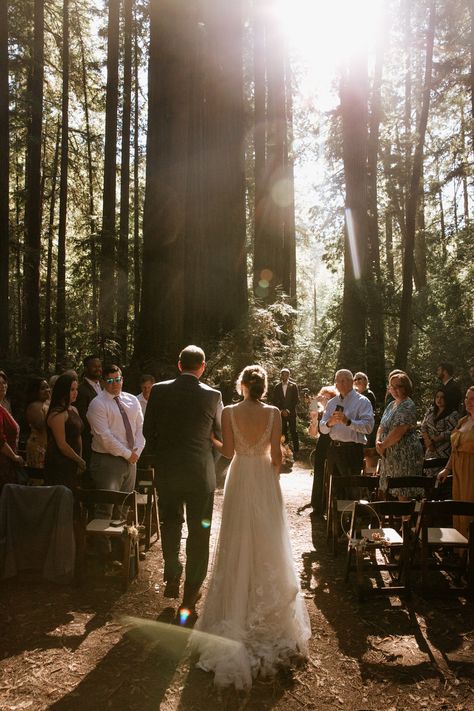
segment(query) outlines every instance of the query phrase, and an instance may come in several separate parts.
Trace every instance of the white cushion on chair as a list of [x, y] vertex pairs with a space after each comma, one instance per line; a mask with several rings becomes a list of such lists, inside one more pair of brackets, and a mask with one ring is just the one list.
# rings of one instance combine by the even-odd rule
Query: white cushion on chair
[[124, 526], [110, 526], [110, 520], [106, 519], [93, 519], [87, 524], [86, 531], [91, 532], [103, 533], [109, 535], [122, 535]]
[[468, 541], [457, 529], [451, 528], [446, 528], [428, 527], [428, 544], [437, 544], [442, 545], [443, 543], [448, 544], [468, 545]]

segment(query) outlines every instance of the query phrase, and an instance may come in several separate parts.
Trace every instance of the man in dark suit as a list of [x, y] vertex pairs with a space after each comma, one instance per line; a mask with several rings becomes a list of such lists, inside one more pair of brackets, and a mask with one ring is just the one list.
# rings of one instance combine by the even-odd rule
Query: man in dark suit
[[92, 436], [90, 426], [86, 416], [90, 403], [101, 391], [102, 362], [98, 356], [94, 355], [89, 355], [84, 358], [83, 362], [84, 370], [83, 377], [78, 386], [78, 393], [75, 405], [83, 422], [84, 427], [82, 435], [82, 456], [86, 462], [87, 468], [89, 468], [91, 456], [91, 450]]
[[178, 622], [184, 609], [190, 612], [190, 622], [195, 616], [195, 605], [200, 596], [200, 588], [207, 574], [210, 530], [216, 481], [213, 450], [210, 437], [213, 430], [219, 438], [222, 406], [221, 392], [198, 382], [205, 369], [205, 356], [203, 350], [195, 346], [188, 346], [180, 354], [178, 364], [180, 375], [174, 380], [157, 383], [152, 388], [145, 415], [144, 430], [148, 453], [155, 456], [155, 467], [158, 488], [162, 546], [164, 561], [165, 597], [178, 597], [181, 576], [183, 567], [179, 559], [181, 536], [185, 508], [188, 533], [186, 548], [186, 562], [184, 590], [182, 603], [178, 611]]
[[454, 366], [448, 362], [442, 362], [437, 366], [436, 375], [442, 384], [442, 388], [445, 394], [446, 405], [448, 406], [449, 411], [456, 410], [460, 413], [463, 403], [463, 394], [460, 387], [453, 377], [454, 371]]
[[272, 403], [281, 410], [282, 422], [282, 432], [287, 443], [288, 441], [288, 429], [290, 430], [293, 447], [293, 453], [297, 456], [299, 449], [299, 442], [296, 424], [296, 410], [299, 400], [299, 393], [297, 384], [290, 380], [290, 370], [287, 368], [282, 368], [280, 375], [282, 381], [276, 385], [273, 392]]

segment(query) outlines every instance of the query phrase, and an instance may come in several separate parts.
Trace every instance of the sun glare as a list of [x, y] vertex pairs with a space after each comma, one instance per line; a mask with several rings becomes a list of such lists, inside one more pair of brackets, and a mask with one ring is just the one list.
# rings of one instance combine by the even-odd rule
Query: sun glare
[[298, 59], [306, 74], [307, 93], [326, 94], [338, 67], [357, 46], [361, 44], [373, 47], [376, 37], [380, 11], [384, 0], [278, 0], [278, 10], [283, 29], [288, 39], [291, 54]]

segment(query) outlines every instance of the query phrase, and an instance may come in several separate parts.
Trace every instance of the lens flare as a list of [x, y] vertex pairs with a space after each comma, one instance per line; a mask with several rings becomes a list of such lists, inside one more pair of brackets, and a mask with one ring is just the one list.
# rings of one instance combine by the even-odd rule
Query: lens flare
[[269, 283], [273, 278], [273, 274], [272, 270], [268, 269], [263, 269], [260, 274], [261, 279]]
[[345, 208], [346, 226], [351, 257], [354, 276], [357, 281], [361, 278], [361, 273], [359, 257], [357, 249], [357, 245], [354, 222], [351, 209], [349, 208]]
[[181, 608], [179, 616], [179, 619], [180, 625], [185, 625], [186, 622], [190, 615], [191, 614], [189, 609], [185, 608]]
[[210, 528], [211, 524], [211, 523], [210, 519], [204, 518], [203, 520], [202, 518], [201, 524], [204, 529], [206, 529]]

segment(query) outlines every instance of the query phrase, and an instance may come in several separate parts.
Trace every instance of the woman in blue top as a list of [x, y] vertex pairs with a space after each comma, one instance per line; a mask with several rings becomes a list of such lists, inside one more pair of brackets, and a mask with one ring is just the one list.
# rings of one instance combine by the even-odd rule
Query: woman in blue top
[[[421, 476], [423, 472], [423, 449], [416, 433], [417, 418], [415, 405], [410, 396], [412, 392], [412, 384], [408, 376], [404, 373], [398, 373], [391, 376], [389, 380], [389, 390], [394, 400], [385, 408], [377, 433], [376, 442], [376, 449], [381, 457], [380, 468], [380, 490], [385, 491], [387, 487], [387, 477]], [[424, 492], [420, 489], [404, 487], [390, 490], [400, 501], [413, 498]]]

